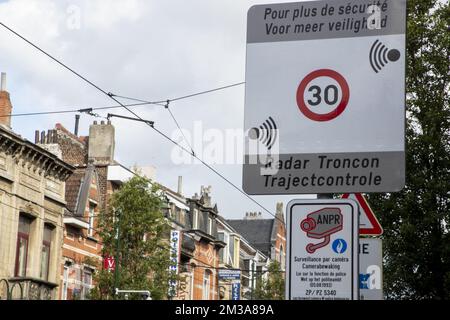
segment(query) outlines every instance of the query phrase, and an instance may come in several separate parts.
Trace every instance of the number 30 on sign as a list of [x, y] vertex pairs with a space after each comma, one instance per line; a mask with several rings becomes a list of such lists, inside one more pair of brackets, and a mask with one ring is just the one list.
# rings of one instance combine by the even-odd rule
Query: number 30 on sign
[[334, 119], [343, 113], [349, 101], [350, 96], [350, 92], [348, 84], [344, 77], [339, 73], [333, 70], [327, 69], [319, 69], [310, 73], [301, 81], [297, 91], [297, 104], [302, 114], [313, 121], [329, 121]]

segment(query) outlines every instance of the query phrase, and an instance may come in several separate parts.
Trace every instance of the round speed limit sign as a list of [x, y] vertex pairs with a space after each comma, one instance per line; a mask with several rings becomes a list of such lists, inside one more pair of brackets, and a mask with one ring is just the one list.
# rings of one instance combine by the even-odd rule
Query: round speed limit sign
[[344, 77], [336, 71], [328, 69], [321, 69], [309, 73], [301, 82], [297, 90], [297, 104], [301, 112], [308, 118], [315, 121], [329, 121], [339, 116], [345, 109], [349, 101], [350, 93], [348, 84]]

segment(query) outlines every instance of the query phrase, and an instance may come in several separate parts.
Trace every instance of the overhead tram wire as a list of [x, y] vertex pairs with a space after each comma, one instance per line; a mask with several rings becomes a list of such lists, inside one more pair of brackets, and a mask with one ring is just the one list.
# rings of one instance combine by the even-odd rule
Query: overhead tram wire
[[[39, 112], [23, 113], [11, 114], [5, 115], [7, 114], [0, 115], [0, 119], [2, 117], [15, 117], [30, 116], [34, 116], [54, 114], [77, 113], [85, 113], [89, 111], [103, 110], [123, 108], [123, 106], [121, 105], [117, 105], [115, 106], [95, 107], [69, 110], [53, 111], [45, 111]], [[164, 105], [153, 102], [141, 102], [143, 103], [125, 104], [125, 106], [130, 107], [143, 106], [152, 104], [155, 105], [164, 106]]]
[[170, 99], [169, 101], [168, 99], [165, 107], [168, 111], [171, 117], [175, 123], [179, 131], [182, 135], [184, 139], [184, 140], [190, 148], [191, 150], [192, 155], [195, 156], [195, 153], [192, 146], [187, 139], [184, 133], [174, 115], [170, 109], [169, 107]]
[[[177, 97], [170, 99], [158, 101], [154, 102], [156, 103], [166, 103], [167, 101], [172, 102], [181, 100], [205, 94], [230, 88], [238, 86], [245, 84], [245, 82], [240, 82], [236, 83], [211, 89], [186, 95]], [[113, 94], [114, 98], [115, 97], [136, 101], [143, 102], [148, 102], [147, 100], [139, 99], [131, 97], [124, 96]]]
[[[90, 85], [117, 103], [132, 114], [141, 121], [145, 121], [141, 117], [114, 97], [114, 94], [106, 91], [83, 76], [45, 51], [18, 33], [4, 24], [3, 22], [0, 22], [0, 25], [42, 53]], [[154, 126], [150, 126], [147, 122], [147, 125], [158, 133], [165, 138], [181, 149], [188, 153], [195, 158], [238, 191], [258, 206], [271, 215], [276, 219], [280, 219], [278, 217], [254, 199], [233, 183], [219, 172], [197, 156], [173, 140]], [[177, 98], [177, 100], [185, 99], [199, 94], [193, 94]], [[210, 93], [214, 90], [209, 90]]]

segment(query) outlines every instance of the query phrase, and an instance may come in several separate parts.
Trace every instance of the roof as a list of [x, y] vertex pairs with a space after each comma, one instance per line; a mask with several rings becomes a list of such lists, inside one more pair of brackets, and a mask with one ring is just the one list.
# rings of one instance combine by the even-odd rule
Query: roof
[[[73, 166], [59, 158], [54, 154], [42, 147], [29, 141], [11, 130], [0, 124], [0, 140], [4, 140], [1, 147], [3, 151], [14, 155], [14, 157], [29, 158], [30, 163], [41, 163], [45, 171], [57, 175], [60, 179], [64, 181], [68, 178], [75, 168]], [[35, 160], [39, 159], [39, 161]]]
[[265, 255], [270, 256], [271, 250], [271, 239], [274, 219], [252, 219], [246, 220], [240, 219], [242, 220], [226, 220], [237, 232], [244, 236], [245, 239], [254, 247], [265, 254]]

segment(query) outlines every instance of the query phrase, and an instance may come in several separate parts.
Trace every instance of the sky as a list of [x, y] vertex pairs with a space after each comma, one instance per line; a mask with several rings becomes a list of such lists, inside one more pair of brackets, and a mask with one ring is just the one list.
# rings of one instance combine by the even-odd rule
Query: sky
[[[247, 12], [252, 5], [279, 1], [154, 0], [2, 0], [0, 4], [0, 20], [8, 26], [60, 60], [106, 91], [119, 95], [152, 101], [169, 99], [245, 81], [246, 34]], [[7, 72], [7, 89], [10, 93], [14, 114], [32, 112], [69, 110], [116, 105], [112, 100], [0, 26], [0, 72]], [[202, 185], [212, 187], [212, 201], [217, 203], [220, 214], [228, 219], [240, 219], [249, 211], [261, 211], [266, 219], [272, 217], [204, 166], [180, 155], [175, 147], [144, 124], [113, 118], [116, 134], [115, 159], [127, 166], [154, 166], [156, 170], [156, 181], [176, 191], [178, 176], [183, 176], [183, 194], [189, 197], [199, 192]], [[222, 158], [220, 150], [229, 155], [232, 149], [221, 147], [228, 143], [240, 150], [239, 144], [233, 144], [233, 135], [242, 131], [244, 120], [244, 84], [227, 89], [172, 102], [170, 108], [180, 125], [192, 139], [191, 143], [198, 154], [238, 187], [242, 187], [242, 165]], [[75, 113], [12, 118], [12, 127], [15, 132], [33, 142], [35, 130], [51, 130], [58, 122], [73, 132]], [[153, 121], [158, 129], [183, 144], [182, 138], [168, 111], [162, 106], [149, 105], [132, 108], [140, 117]], [[252, 196], [256, 200], [275, 214], [276, 202], [286, 202], [303, 196]], [[89, 125], [104, 119], [81, 114], [79, 135], [88, 135]], [[115, 109], [96, 112], [104, 118], [108, 112], [131, 116], [126, 110]], [[134, 103], [129, 100], [120, 100], [124, 103]], [[241, 159], [238, 152], [235, 158]]]

